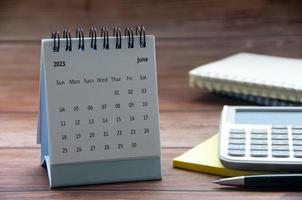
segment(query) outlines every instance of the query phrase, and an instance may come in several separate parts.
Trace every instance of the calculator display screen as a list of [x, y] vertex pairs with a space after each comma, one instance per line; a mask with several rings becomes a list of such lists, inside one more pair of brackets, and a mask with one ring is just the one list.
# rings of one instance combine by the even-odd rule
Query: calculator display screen
[[302, 111], [299, 110], [295, 111], [289, 111], [275, 110], [277, 111], [271, 110], [236, 110], [235, 115], [235, 123], [240, 124], [257, 124], [278, 125], [302, 125]]

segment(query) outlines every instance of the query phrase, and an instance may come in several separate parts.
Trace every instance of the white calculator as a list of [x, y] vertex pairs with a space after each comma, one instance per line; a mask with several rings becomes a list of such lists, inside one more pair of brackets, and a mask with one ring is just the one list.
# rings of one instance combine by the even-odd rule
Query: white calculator
[[278, 171], [282, 170], [287, 171], [302, 171], [302, 107], [270, 107], [224, 106], [221, 116], [220, 127], [219, 150], [219, 158], [223, 165], [230, 168], [245, 170], [261, 170]]

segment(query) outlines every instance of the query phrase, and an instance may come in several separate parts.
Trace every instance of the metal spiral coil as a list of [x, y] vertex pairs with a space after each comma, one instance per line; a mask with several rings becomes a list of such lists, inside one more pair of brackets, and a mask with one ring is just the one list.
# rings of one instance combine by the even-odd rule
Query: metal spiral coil
[[[135, 28], [135, 37], [139, 37], [139, 45], [142, 49], [146, 47], [146, 38], [145, 29], [142, 25]], [[109, 32], [107, 27], [102, 27], [100, 32], [100, 36], [102, 40], [103, 49], [110, 49], [109, 36]], [[89, 32], [90, 44], [90, 48], [97, 51], [98, 32], [96, 28], [92, 27]], [[122, 49], [122, 35], [120, 27], [114, 27], [113, 32], [113, 36], [115, 40], [115, 49]], [[84, 33], [83, 29], [79, 27], [76, 30], [76, 37], [78, 40], [78, 50], [84, 51], [85, 46], [85, 42]], [[135, 41], [134, 40], [134, 30], [130, 27], [126, 27], [124, 34], [127, 39], [128, 48], [134, 48]], [[72, 51], [72, 39], [71, 34], [69, 29], [64, 29], [62, 39], [64, 39], [66, 44], [65, 47], [65, 51]], [[52, 33], [51, 37], [53, 40], [53, 52], [59, 52], [60, 48], [60, 43], [61, 39], [58, 31]]]
[[103, 37], [103, 49], [109, 49], [109, 37], [108, 28], [106, 27], [102, 27], [101, 32], [101, 37]]
[[116, 49], [121, 49], [122, 47], [121, 32], [120, 28], [116, 27], [115, 27], [113, 31], [113, 36], [116, 37]]
[[140, 40], [140, 46], [141, 48], [145, 48], [146, 46], [146, 41], [145, 28], [142, 26], [143, 27], [137, 26], [136, 31], [136, 36], [138, 36], [139, 34]]
[[96, 50], [97, 48], [97, 32], [95, 27], [91, 27], [89, 34], [89, 36], [91, 39], [91, 46], [90, 44], [91, 48], [92, 49]]
[[68, 29], [64, 29], [63, 33], [63, 37], [66, 41], [66, 44], [65, 51], [72, 51], [72, 44], [70, 30]]
[[53, 52], [59, 52], [60, 46], [60, 36], [58, 30], [57, 32], [53, 32], [51, 37], [53, 40]]
[[84, 52], [84, 36], [83, 29], [81, 28], [77, 28], [76, 31], [76, 38], [78, 38], [78, 48], [79, 50], [83, 50]]
[[129, 37], [128, 38], [128, 48], [134, 48], [134, 40], [133, 29], [131, 27], [127, 27], [125, 30], [125, 36]]

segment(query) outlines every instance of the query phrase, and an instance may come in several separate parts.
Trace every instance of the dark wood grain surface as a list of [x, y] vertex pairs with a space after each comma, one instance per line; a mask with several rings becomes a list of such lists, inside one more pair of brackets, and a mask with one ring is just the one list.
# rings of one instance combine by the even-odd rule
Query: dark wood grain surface
[[[218, 131], [219, 114], [223, 104], [248, 104], [241, 101], [213, 95], [204, 90], [188, 88], [188, 71], [195, 67], [224, 57], [242, 51], [292, 57], [302, 57], [302, 2], [298, 0], [294, 1], [270, 0], [205, 0], [201, 1], [195, 0], [182, 1], [178, 0], [152, 0], [147, 1], [137, 0], [116, 0], [106, 1], [88, 0], [84, 1], [40, 0], [9, 0], [0, 2], [0, 199], [142, 199], [285, 199], [302, 199], [300, 191], [247, 191], [221, 188], [211, 182], [219, 177], [172, 168], [172, 159], [203, 141]], [[49, 37], [51, 32], [68, 27], [73, 30], [78, 26], [85, 27], [86, 33], [90, 26], [107, 26], [111, 29], [115, 26], [137, 25], [144, 24], [148, 33], [155, 34], [156, 38], [160, 109], [163, 170], [163, 180], [63, 188], [53, 190], [49, 189], [46, 170], [39, 165], [40, 147], [36, 143], [40, 49], [40, 38]]]

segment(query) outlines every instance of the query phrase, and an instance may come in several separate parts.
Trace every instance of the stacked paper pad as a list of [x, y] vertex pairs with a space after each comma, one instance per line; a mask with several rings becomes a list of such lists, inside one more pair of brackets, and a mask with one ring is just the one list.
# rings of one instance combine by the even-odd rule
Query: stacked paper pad
[[244, 171], [233, 169], [229, 169], [224, 167], [219, 160], [218, 149], [219, 140], [218, 133], [210, 138], [179, 156], [173, 159], [173, 167], [200, 172], [224, 176], [237, 176], [255, 174], [255, 172], [249, 171]]
[[190, 80], [190, 86], [195, 87], [205, 87], [214, 92], [255, 102], [259, 104], [277, 106], [294, 105], [298, 105], [302, 103], [302, 80], [301, 76], [302, 72], [302, 60], [300, 59], [276, 57], [272, 56], [262, 55], [247, 53], [239, 53], [221, 60], [198, 67], [189, 72]]

